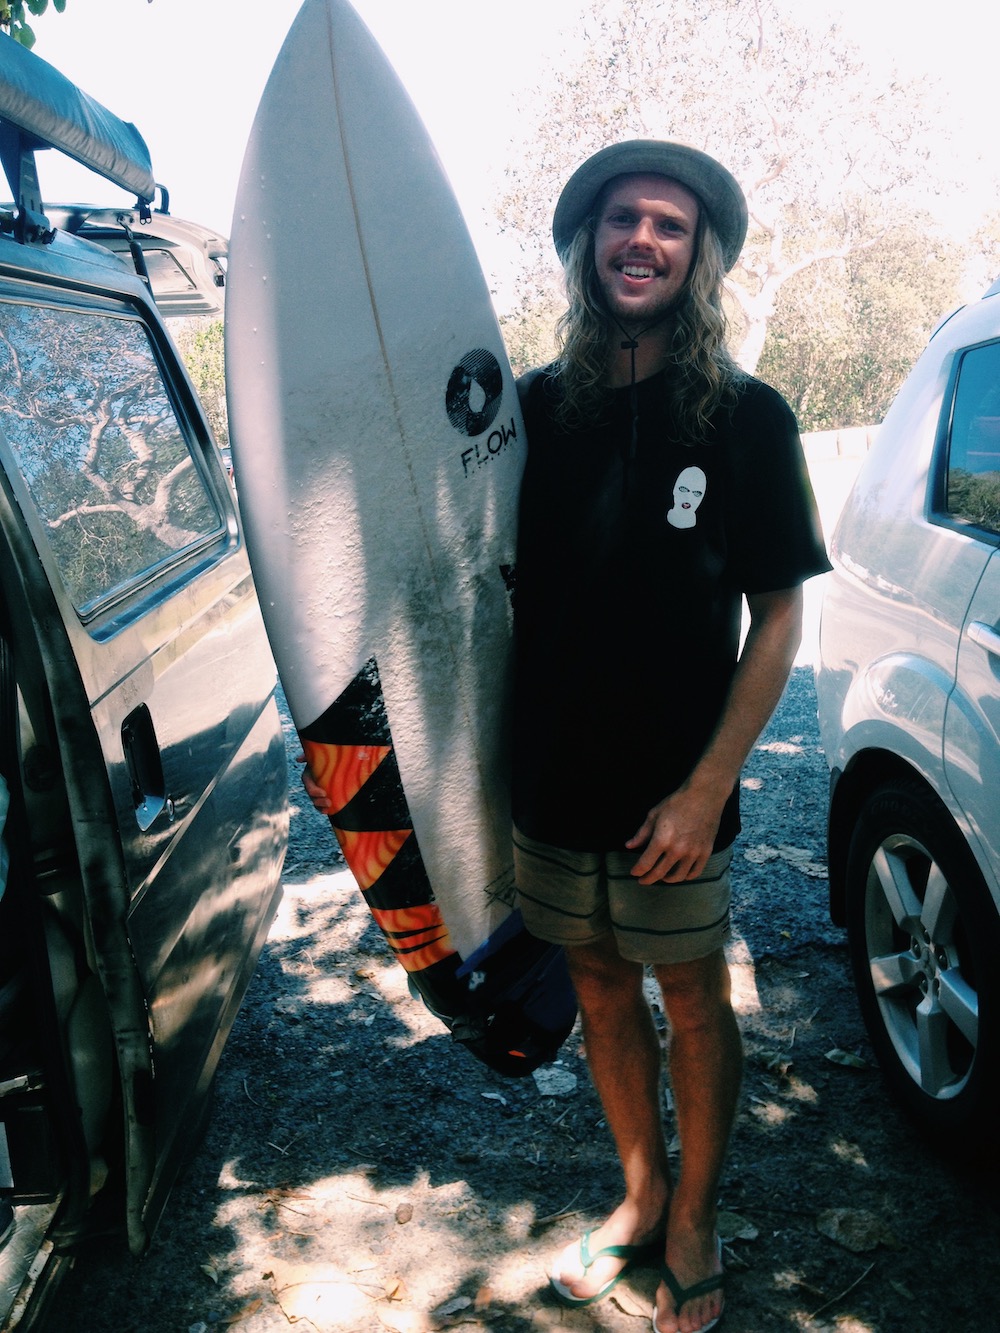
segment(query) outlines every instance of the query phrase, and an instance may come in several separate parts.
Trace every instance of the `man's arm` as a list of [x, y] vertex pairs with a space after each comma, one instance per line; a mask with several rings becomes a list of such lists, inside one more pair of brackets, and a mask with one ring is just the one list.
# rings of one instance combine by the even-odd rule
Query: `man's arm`
[[801, 637], [803, 595], [800, 587], [747, 597], [751, 622], [720, 722], [702, 756], [684, 784], [652, 809], [627, 847], [641, 852], [632, 872], [640, 883], [677, 882], [697, 878], [710, 857], [724, 807], [747, 757], [775, 709], [787, 681]]

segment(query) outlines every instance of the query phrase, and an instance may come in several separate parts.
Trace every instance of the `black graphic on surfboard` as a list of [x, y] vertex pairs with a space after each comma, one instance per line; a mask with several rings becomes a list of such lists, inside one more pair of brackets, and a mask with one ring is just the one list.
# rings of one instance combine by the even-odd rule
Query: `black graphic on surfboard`
[[520, 1076], [553, 1059], [572, 1027], [576, 1010], [562, 951], [533, 938], [524, 929], [518, 913], [512, 913], [477, 951], [464, 961], [456, 952], [434, 896], [418, 847], [396, 763], [376, 662], [371, 658], [333, 705], [313, 724], [299, 731], [311, 772], [332, 801], [331, 823], [346, 859], [376, 921], [414, 989], [428, 1007], [479, 1059], [502, 1074]]

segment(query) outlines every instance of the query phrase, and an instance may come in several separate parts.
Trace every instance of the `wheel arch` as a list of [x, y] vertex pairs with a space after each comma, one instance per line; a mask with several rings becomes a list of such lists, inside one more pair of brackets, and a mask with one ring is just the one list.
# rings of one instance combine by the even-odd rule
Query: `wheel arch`
[[952, 812], [922, 772], [899, 754], [886, 750], [873, 748], [861, 751], [853, 757], [845, 769], [831, 771], [827, 831], [829, 906], [831, 920], [840, 927], [846, 926], [846, 877], [849, 848], [858, 817], [867, 799], [881, 786], [890, 781], [914, 781], [925, 791], [964, 838]]

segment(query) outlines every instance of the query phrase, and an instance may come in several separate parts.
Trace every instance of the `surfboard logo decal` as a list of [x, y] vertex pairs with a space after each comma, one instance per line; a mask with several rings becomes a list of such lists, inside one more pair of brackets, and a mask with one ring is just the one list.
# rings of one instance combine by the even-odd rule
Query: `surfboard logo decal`
[[470, 437], [480, 435], [492, 425], [499, 411], [503, 393], [503, 377], [499, 362], [491, 351], [480, 348], [469, 351], [452, 371], [446, 390], [445, 403], [448, 418], [455, 429]]

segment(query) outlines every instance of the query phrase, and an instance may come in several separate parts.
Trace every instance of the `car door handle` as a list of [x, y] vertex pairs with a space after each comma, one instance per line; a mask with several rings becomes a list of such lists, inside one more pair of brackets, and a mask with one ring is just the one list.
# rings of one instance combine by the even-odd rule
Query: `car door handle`
[[977, 621], [971, 621], [967, 628], [967, 635], [971, 640], [990, 654], [1000, 656], [1000, 633], [990, 625]]
[[174, 819], [173, 803], [166, 792], [160, 753], [153, 723], [148, 708], [143, 703], [123, 721], [121, 734], [135, 816], [140, 828], [144, 831], [148, 830], [160, 812], [166, 808], [170, 823]]

